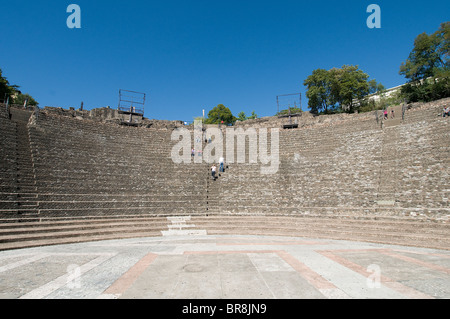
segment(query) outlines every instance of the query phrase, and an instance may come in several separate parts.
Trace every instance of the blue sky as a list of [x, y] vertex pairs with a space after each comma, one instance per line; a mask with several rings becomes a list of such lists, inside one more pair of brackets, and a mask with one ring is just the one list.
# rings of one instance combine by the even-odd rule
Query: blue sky
[[[0, 36], [0, 67], [10, 83], [19, 85], [23, 93], [29, 93], [38, 100], [41, 106], [79, 107], [82, 100], [87, 109], [106, 106], [117, 107], [119, 88], [147, 93], [145, 116], [149, 118], [188, 121], [219, 104], [224, 104], [236, 115], [243, 110], [248, 116], [254, 110], [260, 117], [273, 115], [277, 112], [276, 95], [301, 92], [303, 110], [308, 109], [303, 82], [316, 68], [328, 69], [348, 64], [357, 65], [370, 76], [390, 88], [405, 83], [404, 78], [398, 74], [399, 66], [409, 56], [415, 37], [422, 32], [434, 33], [442, 22], [449, 20], [450, 2], [444, 0], [412, 1], [357, 0], [329, 1], [255, 1], [251, 0], [203, 1], [72, 0], [14, 1], [1, 0]], [[369, 29], [365, 23], [369, 15], [366, 11], [368, 5], [374, 3], [381, 7], [381, 29]], [[65, 10], [73, 2], [81, 7], [81, 29], [69, 29], [65, 23], [70, 14]]]

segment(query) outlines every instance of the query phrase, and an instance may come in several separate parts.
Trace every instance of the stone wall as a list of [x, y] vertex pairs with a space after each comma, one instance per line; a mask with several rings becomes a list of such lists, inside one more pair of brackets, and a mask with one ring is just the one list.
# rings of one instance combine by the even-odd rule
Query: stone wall
[[[109, 107], [98, 108], [90, 110], [83, 110], [71, 108], [72, 109], [66, 109], [59, 107], [50, 107], [46, 106], [41, 112], [45, 114], [50, 114], [72, 118], [83, 119], [99, 122], [106, 123], [121, 124], [129, 122], [130, 118], [130, 115], [120, 113], [117, 109], [113, 109]], [[132, 115], [132, 123], [139, 127], [166, 128], [171, 129], [184, 126], [183, 121], [176, 121], [160, 120], [148, 119], [142, 116]]]
[[349, 122], [350, 121], [360, 121], [376, 119], [376, 112], [372, 112], [357, 114], [350, 114], [346, 113], [327, 115], [322, 115], [318, 116], [314, 115], [309, 112], [302, 112], [301, 114], [293, 116], [290, 118], [285, 116], [281, 117], [273, 116], [275, 117], [266, 117], [236, 122], [235, 127], [250, 128], [248, 127], [257, 128], [283, 128], [284, 125], [293, 124], [298, 124], [298, 128], [305, 128], [318, 125], [326, 125]]

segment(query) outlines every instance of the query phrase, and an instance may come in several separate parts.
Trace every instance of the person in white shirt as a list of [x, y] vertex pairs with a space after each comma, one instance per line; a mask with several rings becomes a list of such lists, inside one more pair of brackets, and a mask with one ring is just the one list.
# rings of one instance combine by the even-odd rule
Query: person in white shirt
[[216, 179], [216, 167], [214, 163], [212, 167], [211, 166], [212, 178], [215, 179]]
[[444, 119], [446, 116], [450, 116], [450, 106], [449, 106], [445, 108], [444, 107], [443, 114]]

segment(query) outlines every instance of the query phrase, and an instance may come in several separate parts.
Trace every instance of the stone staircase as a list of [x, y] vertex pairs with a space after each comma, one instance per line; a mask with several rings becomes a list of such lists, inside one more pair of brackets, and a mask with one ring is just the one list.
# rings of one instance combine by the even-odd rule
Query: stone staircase
[[11, 108], [11, 119], [16, 125], [17, 147], [16, 154], [17, 158], [16, 162], [17, 166], [17, 194], [18, 214], [23, 217], [30, 216], [38, 216], [39, 214], [38, 193], [30, 144], [30, 140], [27, 125], [32, 112], [28, 110], [15, 108]]
[[2, 211], [17, 214], [17, 166], [17, 128], [15, 123], [10, 120], [10, 114], [6, 110], [6, 105], [0, 105], [0, 185], [0, 215]]
[[[383, 124], [383, 128], [386, 128], [399, 125], [403, 122], [402, 117], [403, 106], [401, 105], [396, 105], [396, 106], [388, 108], [388, 119], [384, 119], [382, 120]], [[394, 111], [394, 115], [392, 116], [391, 110], [393, 109]]]
[[398, 140], [396, 129], [394, 130], [385, 127], [382, 134], [382, 141], [380, 147], [380, 161], [379, 184], [377, 194], [377, 199], [376, 203], [383, 208], [396, 206], [397, 198], [396, 193], [399, 184], [398, 179], [398, 170], [400, 163], [398, 163], [398, 145], [395, 144]]
[[206, 215], [212, 214], [216, 214], [220, 213], [220, 185], [222, 176], [218, 176], [225, 174], [219, 172], [219, 168], [217, 168], [216, 179], [213, 179], [211, 173], [210, 168], [208, 168], [207, 178], [206, 185]]
[[168, 230], [161, 232], [163, 236], [190, 236], [207, 235], [206, 230], [200, 230], [196, 228], [196, 225], [192, 224], [187, 224], [187, 222], [191, 221], [191, 216], [173, 216], [171, 217], [167, 217], [167, 219], [170, 223], [168, 226]]

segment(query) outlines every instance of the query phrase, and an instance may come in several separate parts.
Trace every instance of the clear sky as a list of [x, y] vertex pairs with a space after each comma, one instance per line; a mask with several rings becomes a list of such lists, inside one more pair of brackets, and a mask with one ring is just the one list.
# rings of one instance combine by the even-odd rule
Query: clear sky
[[[441, 23], [450, 20], [450, 2], [446, 0], [409, 1], [401, 0], [346, 0], [300, 1], [228, 0], [224, 1], [198, 0], [125, 1], [121, 0], [53, 0], [31, 1], [0, 0], [0, 67], [10, 83], [19, 85], [23, 93], [29, 93], [43, 106], [79, 107], [82, 100], [86, 109], [108, 106], [117, 108], [119, 88], [147, 93], [145, 116], [149, 118], [190, 121], [219, 104], [229, 107], [235, 116], [243, 110], [248, 116], [254, 110], [260, 117], [273, 115], [277, 112], [276, 95], [301, 92], [303, 110], [308, 109], [303, 82], [316, 68], [330, 69], [348, 64], [356, 65], [387, 88], [403, 84], [406, 80], [398, 74], [400, 64], [408, 57], [417, 34], [435, 32]], [[81, 7], [81, 29], [68, 29], [66, 22], [68, 17], [67, 8], [73, 2]], [[368, 29], [366, 22], [370, 14], [365, 11], [372, 2], [381, 7], [381, 29]]]

